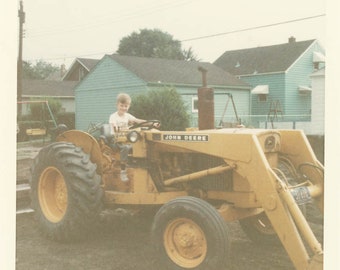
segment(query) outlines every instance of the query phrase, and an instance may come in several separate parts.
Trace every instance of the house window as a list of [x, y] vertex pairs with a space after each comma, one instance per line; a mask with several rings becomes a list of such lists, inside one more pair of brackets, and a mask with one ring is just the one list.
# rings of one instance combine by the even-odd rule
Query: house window
[[265, 102], [267, 101], [267, 97], [269, 93], [269, 86], [267, 85], [257, 85], [256, 87], [251, 90], [251, 94], [256, 94], [258, 102]]
[[261, 102], [266, 102], [267, 100], [267, 94], [258, 94], [258, 101]]
[[199, 97], [195, 96], [193, 97], [192, 98], [192, 112], [194, 113], [198, 113], [198, 98]]

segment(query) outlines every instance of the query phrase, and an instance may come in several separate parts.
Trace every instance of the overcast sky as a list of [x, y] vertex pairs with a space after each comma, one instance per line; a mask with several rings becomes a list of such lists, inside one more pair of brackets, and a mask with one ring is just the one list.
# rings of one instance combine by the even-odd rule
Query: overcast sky
[[[214, 62], [224, 51], [229, 50], [285, 43], [291, 35], [296, 37], [297, 41], [312, 39], [319, 39], [321, 43], [325, 44], [326, 10], [325, 0], [287, 0], [283, 1], [263, 0], [252, 1], [246, 0], [231, 1], [221, 0], [127, 0], [123, 1], [101, 0], [96, 1], [74, 0], [23, 0], [23, 4], [26, 15], [26, 21], [24, 25], [25, 35], [23, 46], [23, 60], [33, 61], [41, 59], [58, 64], [65, 63], [67, 67], [77, 57], [95, 58], [99, 59], [105, 54], [114, 53], [118, 48], [119, 40], [135, 31], [145, 28], [152, 29], [157, 28], [170, 34], [176, 39], [181, 41], [184, 49], [191, 47], [200, 60]], [[187, 41], [189, 39], [217, 35], [218, 36]], [[235, 31], [248, 29], [257, 28], [253, 30], [229, 33]], [[288, 21], [301, 20], [294, 22]]]

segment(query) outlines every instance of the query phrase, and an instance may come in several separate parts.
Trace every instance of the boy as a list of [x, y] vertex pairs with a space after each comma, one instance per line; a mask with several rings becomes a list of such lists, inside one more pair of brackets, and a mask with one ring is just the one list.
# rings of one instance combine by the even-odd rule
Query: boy
[[[139, 119], [128, 113], [129, 108], [131, 103], [131, 99], [129, 95], [124, 93], [122, 93], [117, 96], [117, 111], [111, 115], [109, 119], [109, 123], [111, 128], [111, 133], [113, 134], [118, 131], [123, 130], [127, 130], [130, 124], [139, 123], [145, 122], [145, 120]], [[115, 144], [120, 150], [121, 173], [120, 176], [122, 181], [129, 181], [127, 174], [126, 169], [126, 164], [128, 159], [128, 155], [130, 150], [132, 146], [127, 144]]]

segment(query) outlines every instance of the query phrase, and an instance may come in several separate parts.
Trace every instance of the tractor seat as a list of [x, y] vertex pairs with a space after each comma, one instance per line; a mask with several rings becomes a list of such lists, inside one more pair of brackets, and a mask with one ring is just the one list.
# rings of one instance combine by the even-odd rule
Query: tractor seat
[[100, 137], [104, 139], [105, 143], [109, 144], [109, 143], [113, 142], [114, 136], [111, 132], [111, 128], [109, 124], [103, 124], [101, 128], [101, 135]]

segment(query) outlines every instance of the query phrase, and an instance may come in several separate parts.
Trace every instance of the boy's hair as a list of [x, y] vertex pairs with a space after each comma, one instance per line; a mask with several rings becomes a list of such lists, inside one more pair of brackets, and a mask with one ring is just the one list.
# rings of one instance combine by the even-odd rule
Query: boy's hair
[[117, 104], [120, 103], [124, 104], [131, 103], [131, 98], [128, 94], [124, 93], [120, 93], [117, 97]]

